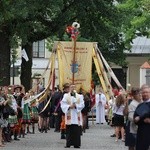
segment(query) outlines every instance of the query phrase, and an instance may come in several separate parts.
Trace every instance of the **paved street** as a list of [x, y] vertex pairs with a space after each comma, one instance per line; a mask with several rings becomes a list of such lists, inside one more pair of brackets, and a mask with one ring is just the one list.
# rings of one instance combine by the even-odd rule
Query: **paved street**
[[[52, 129], [46, 133], [40, 133], [37, 131], [36, 130], [36, 134], [30, 134], [26, 136], [27, 137], [23, 139], [23, 138], [19, 141], [12, 141], [11, 143], [7, 143], [5, 147], [6, 148], [0, 148], [0, 149], [5, 150], [48, 150], [53, 150], [51, 149], [58, 150], [66, 149], [64, 148], [65, 142], [65, 140], [60, 140], [60, 133], [54, 133], [54, 129]], [[114, 138], [111, 138], [110, 136], [113, 132], [112, 128], [106, 125], [91, 125], [89, 130], [86, 130], [86, 132], [82, 137], [82, 144], [81, 149], [87, 149], [92, 150], [96, 149], [103, 150], [127, 150], [127, 149], [122, 141], [119, 141], [116, 143]], [[75, 148], [71, 148], [69, 149], [73, 149]]]

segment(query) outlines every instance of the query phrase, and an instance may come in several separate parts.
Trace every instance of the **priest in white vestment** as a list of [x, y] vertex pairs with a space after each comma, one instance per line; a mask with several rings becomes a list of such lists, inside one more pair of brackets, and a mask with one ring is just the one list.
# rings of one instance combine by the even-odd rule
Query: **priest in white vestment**
[[106, 122], [105, 117], [105, 112], [106, 100], [106, 96], [103, 94], [101, 89], [100, 89], [98, 94], [96, 94], [96, 123], [99, 124], [101, 123], [102, 124]]
[[75, 92], [74, 91], [74, 85], [71, 85], [70, 88], [70, 92], [66, 94], [64, 94], [64, 96], [61, 102], [61, 108], [62, 110], [65, 114], [66, 133], [66, 148], [70, 148], [68, 147], [73, 146], [76, 148], [80, 148], [81, 144], [81, 137], [80, 139], [81, 134], [82, 118], [81, 110], [85, 107], [84, 106], [83, 96]]

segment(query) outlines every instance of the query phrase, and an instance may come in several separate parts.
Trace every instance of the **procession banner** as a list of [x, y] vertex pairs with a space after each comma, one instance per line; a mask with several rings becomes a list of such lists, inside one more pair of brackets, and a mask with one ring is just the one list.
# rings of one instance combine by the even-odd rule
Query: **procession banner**
[[76, 45], [76, 52], [74, 68], [73, 70], [73, 61], [74, 46], [73, 42], [60, 42], [62, 41], [58, 42], [58, 47], [57, 51], [58, 59], [59, 72], [60, 86], [62, 89], [62, 85], [65, 83], [72, 83], [72, 75], [74, 70], [75, 77], [74, 79], [74, 83], [76, 86], [76, 90], [79, 91], [81, 87], [84, 91], [90, 92], [91, 87], [92, 69], [92, 50], [94, 46], [94, 43], [88, 42], [77, 42]]

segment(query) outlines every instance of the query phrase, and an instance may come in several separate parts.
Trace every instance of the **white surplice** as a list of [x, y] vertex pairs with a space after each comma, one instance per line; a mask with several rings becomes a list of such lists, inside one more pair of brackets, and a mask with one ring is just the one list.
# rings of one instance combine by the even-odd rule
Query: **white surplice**
[[102, 93], [100, 94], [96, 94], [96, 123], [105, 123], [106, 122], [105, 117], [105, 110], [106, 100], [106, 96]]
[[[72, 124], [81, 126], [82, 124], [82, 116], [81, 111], [84, 107], [84, 103], [83, 96], [79, 94], [76, 93], [76, 94], [75, 98], [73, 95], [72, 97], [70, 93], [67, 93], [66, 95], [65, 93], [61, 102], [61, 108], [62, 110], [65, 114], [65, 124], [68, 125], [72, 125]], [[70, 105], [74, 104], [73, 103], [76, 105], [76, 108], [72, 109], [69, 109]]]

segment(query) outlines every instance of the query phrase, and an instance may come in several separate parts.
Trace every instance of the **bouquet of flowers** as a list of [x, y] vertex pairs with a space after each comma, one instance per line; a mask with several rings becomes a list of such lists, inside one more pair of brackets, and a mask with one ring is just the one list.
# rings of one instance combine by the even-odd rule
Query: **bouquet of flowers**
[[80, 24], [76, 22], [73, 22], [72, 26], [68, 26], [66, 29], [67, 34], [73, 39], [76, 39], [79, 33], [79, 30], [78, 29], [80, 28]]

